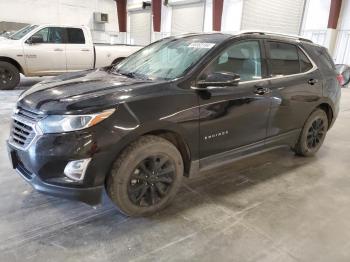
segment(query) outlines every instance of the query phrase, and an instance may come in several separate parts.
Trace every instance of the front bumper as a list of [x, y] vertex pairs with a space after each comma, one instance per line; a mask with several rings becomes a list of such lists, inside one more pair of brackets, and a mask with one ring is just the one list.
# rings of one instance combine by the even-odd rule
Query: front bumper
[[30, 184], [39, 192], [50, 195], [64, 198], [68, 199], [77, 200], [88, 204], [93, 206], [97, 205], [101, 202], [102, 194], [104, 188], [103, 185], [90, 187], [70, 187], [68, 184], [66, 185], [51, 184], [44, 181], [36, 174], [27, 169], [27, 167], [23, 164], [21, 160], [18, 156], [18, 153], [14, 147], [7, 141], [8, 149], [8, 153], [13, 167], [22, 178]]
[[[23, 149], [19, 148], [11, 142], [7, 141], [8, 152], [14, 169], [28, 182], [38, 191], [46, 194], [81, 201], [91, 205], [96, 205], [101, 202], [106, 178], [115, 159], [120, 148], [110, 141], [117, 142], [120, 140], [120, 134], [104, 127], [103, 125], [97, 125], [93, 127], [85, 130], [56, 134], [43, 134], [37, 139], [27, 148]], [[69, 178], [64, 174], [64, 170], [69, 162], [88, 158], [91, 159], [85, 172], [83, 180], [79, 181], [75, 181]]]

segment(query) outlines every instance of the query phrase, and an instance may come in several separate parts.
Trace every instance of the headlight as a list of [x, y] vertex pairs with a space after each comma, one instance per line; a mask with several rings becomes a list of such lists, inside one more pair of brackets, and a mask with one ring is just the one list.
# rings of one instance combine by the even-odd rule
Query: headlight
[[115, 111], [115, 109], [111, 109], [99, 113], [82, 115], [50, 115], [41, 120], [38, 124], [43, 133], [54, 133], [67, 132], [71, 131], [84, 129], [95, 125], [107, 118]]

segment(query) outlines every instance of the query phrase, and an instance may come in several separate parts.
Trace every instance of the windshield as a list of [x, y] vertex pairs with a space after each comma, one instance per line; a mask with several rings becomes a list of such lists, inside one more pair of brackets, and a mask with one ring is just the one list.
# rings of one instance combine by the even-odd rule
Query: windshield
[[124, 60], [115, 67], [116, 72], [131, 77], [150, 79], [162, 79], [171, 80], [182, 76], [208, 52], [216, 43], [201, 42], [196, 38], [190, 37], [192, 38], [170, 38], [159, 41], [146, 47], [139, 52], [132, 55]]
[[37, 27], [37, 25], [29, 25], [25, 27], [16, 32], [9, 36], [9, 38], [14, 40], [18, 40], [25, 36], [26, 35], [31, 31]]

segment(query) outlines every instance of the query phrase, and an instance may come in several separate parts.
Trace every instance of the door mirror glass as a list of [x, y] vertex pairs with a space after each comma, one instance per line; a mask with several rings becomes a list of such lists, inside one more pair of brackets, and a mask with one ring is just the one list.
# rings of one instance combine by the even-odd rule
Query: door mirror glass
[[27, 40], [27, 43], [30, 44], [35, 44], [44, 43], [44, 41], [43, 36], [39, 34], [36, 34], [34, 35]]
[[241, 77], [237, 74], [229, 72], [215, 72], [210, 74], [203, 80], [198, 81], [198, 86], [202, 88], [205, 88], [209, 86], [223, 86], [221, 87], [230, 86], [236, 86], [239, 82]]

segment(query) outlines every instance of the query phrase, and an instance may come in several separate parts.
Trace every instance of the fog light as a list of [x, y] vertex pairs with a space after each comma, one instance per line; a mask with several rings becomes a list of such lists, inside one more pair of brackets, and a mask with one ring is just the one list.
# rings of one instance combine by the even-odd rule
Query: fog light
[[78, 181], [82, 181], [84, 178], [87, 167], [91, 160], [91, 158], [86, 158], [88, 159], [83, 159], [74, 161], [70, 161], [66, 166], [64, 170], [64, 174], [71, 179]]

